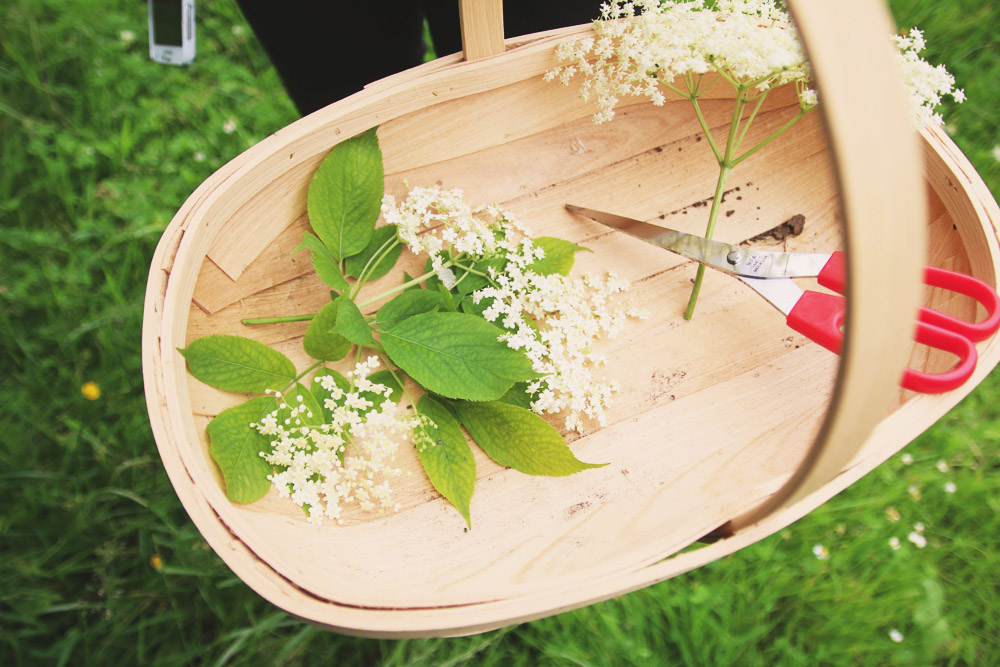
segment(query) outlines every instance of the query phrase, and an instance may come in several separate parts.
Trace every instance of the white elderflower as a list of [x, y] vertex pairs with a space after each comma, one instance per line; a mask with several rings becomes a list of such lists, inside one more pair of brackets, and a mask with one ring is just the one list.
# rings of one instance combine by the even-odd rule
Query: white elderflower
[[545, 377], [528, 385], [532, 409], [539, 414], [565, 413], [566, 429], [581, 431], [588, 420], [606, 425], [606, 410], [618, 388], [616, 384], [598, 376], [593, 370], [606, 361], [594, 347], [599, 338], [615, 338], [628, 318], [646, 316], [614, 297], [628, 289], [628, 283], [611, 272], [604, 278], [589, 276], [573, 279], [557, 274], [542, 276], [527, 268], [540, 255], [527, 238], [507, 252], [505, 273], [496, 277], [497, 286], [484, 287], [473, 294], [474, 301], [493, 300], [483, 313], [484, 318], [501, 326], [508, 332], [501, 337], [512, 349], [524, 351], [532, 362], [533, 369]]
[[919, 53], [927, 46], [921, 30], [912, 27], [906, 35], [893, 37], [897, 50], [896, 56], [908, 93], [915, 124], [918, 128], [930, 125], [943, 126], [943, 117], [933, 109], [942, 102], [944, 95], [951, 96], [955, 102], [960, 103], [965, 100], [964, 90], [954, 88], [955, 80], [943, 65], [934, 66], [920, 58]]
[[399, 444], [407, 441], [414, 424], [414, 418], [400, 413], [395, 402], [387, 400], [377, 407], [363, 393], [385, 396], [389, 390], [386, 386], [371, 381], [367, 378], [378, 366], [378, 357], [371, 357], [359, 363], [348, 375], [352, 382], [352, 389], [346, 392], [336, 385], [331, 376], [321, 376], [314, 381], [330, 395], [322, 402], [332, 415], [331, 423], [317, 423], [322, 420], [309, 409], [303, 396], [278, 396], [279, 408], [251, 426], [271, 438], [271, 451], [260, 454], [266, 461], [279, 469], [268, 477], [282, 496], [290, 499], [305, 510], [310, 522], [321, 524], [324, 520], [341, 521], [343, 506], [352, 502], [365, 511], [398, 510], [388, 481], [403, 472], [392, 463]]
[[[567, 84], [579, 74], [583, 79], [580, 91], [583, 100], [595, 99], [599, 110], [594, 117], [598, 123], [612, 119], [615, 107], [624, 96], [644, 96], [657, 106], [665, 102], [665, 88], [688, 98], [695, 90], [679, 81], [715, 71], [735, 86], [747, 86], [760, 92], [789, 83], [795, 84], [802, 110], [814, 107], [818, 102], [815, 91], [809, 88], [811, 73], [798, 33], [782, 3], [775, 0], [615, 0], [602, 6], [602, 16], [594, 25], [594, 34], [560, 44], [555, 53], [565, 64], [546, 73], [546, 78]], [[963, 90], [954, 88], [955, 80], [942, 65], [932, 66], [918, 55], [927, 46], [921, 31], [913, 27], [906, 35], [893, 37], [902, 78], [908, 89], [915, 126], [943, 125], [942, 117], [933, 110], [947, 94], [958, 103], [966, 98]]]
[[540, 414], [564, 413], [566, 428], [580, 431], [588, 420], [606, 424], [606, 410], [618, 386], [593, 372], [605, 360], [594, 348], [598, 339], [615, 337], [628, 318], [647, 316], [629, 307], [618, 295], [628, 289], [628, 283], [612, 273], [602, 278], [591, 276], [572, 279], [556, 274], [543, 276], [530, 269], [534, 262], [545, 259], [544, 248], [534, 242], [513, 213], [495, 204], [473, 208], [464, 201], [461, 190], [447, 190], [436, 187], [415, 187], [401, 205], [389, 194], [383, 198], [382, 212], [386, 222], [399, 225], [398, 235], [416, 253], [429, 253], [432, 272], [449, 290], [470, 274], [464, 272], [459, 279], [456, 269], [487, 259], [503, 263], [503, 269], [486, 266], [487, 286], [472, 292], [473, 303], [484, 303], [482, 317], [506, 330], [501, 338], [510, 348], [526, 352], [535, 371], [546, 376], [528, 386], [533, 410]]
[[556, 52], [558, 59], [572, 63], [546, 73], [547, 80], [558, 80], [565, 84], [578, 74], [582, 76], [581, 97], [586, 100], [594, 98], [599, 108], [594, 120], [600, 123], [611, 119], [620, 98], [631, 95], [647, 97], [655, 106], [665, 103], [664, 89], [677, 90], [672, 82], [679, 77], [717, 72], [734, 84], [747, 85], [759, 91], [789, 83], [796, 83], [803, 109], [816, 105], [816, 95], [807, 86], [810, 74], [803, 48], [789, 16], [780, 3], [773, 0], [679, 0], [673, 3], [654, 0], [617, 0], [603, 5], [601, 19], [594, 24], [594, 37], [588, 36], [559, 45]]
[[[473, 208], [465, 202], [462, 191], [458, 189], [445, 189], [437, 186], [419, 187], [411, 189], [405, 201], [399, 204], [392, 195], [383, 195], [381, 212], [387, 224], [398, 224], [398, 236], [415, 254], [428, 253], [432, 258], [441, 256], [447, 251], [480, 259], [495, 252], [497, 248], [497, 232], [509, 228], [518, 228], [513, 216], [503, 217], [507, 213], [496, 207]], [[442, 264], [438, 264], [434, 270], [439, 270]]]

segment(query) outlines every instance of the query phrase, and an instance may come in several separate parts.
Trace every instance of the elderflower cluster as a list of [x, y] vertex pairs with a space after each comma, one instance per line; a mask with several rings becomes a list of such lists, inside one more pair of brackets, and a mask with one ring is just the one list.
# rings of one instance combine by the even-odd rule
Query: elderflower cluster
[[315, 380], [328, 395], [322, 403], [332, 416], [329, 424], [318, 424], [322, 416], [312, 414], [301, 395], [279, 397], [279, 408], [251, 426], [271, 439], [271, 451], [261, 453], [262, 458], [279, 469], [268, 477], [282, 497], [287, 497], [306, 511], [309, 521], [318, 524], [328, 519], [340, 523], [344, 504], [355, 503], [363, 510], [398, 510], [388, 480], [403, 473], [392, 463], [399, 444], [407, 440], [414, 425], [413, 418], [399, 413], [396, 402], [386, 399], [378, 407], [369, 397], [386, 397], [390, 390], [386, 386], [372, 382], [367, 378], [379, 364], [377, 356], [357, 364], [349, 375], [353, 387], [347, 392], [336, 385], [331, 375], [319, 376]]
[[381, 212], [387, 224], [398, 224], [398, 236], [416, 254], [427, 253], [431, 258], [435, 269], [447, 287], [451, 287], [450, 281], [442, 269], [445, 253], [464, 254], [479, 259], [496, 253], [503, 243], [507, 243], [524, 230], [512, 215], [495, 205], [472, 208], [464, 199], [461, 189], [444, 189], [437, 186], [413, 187], [403, 202], [397, 205], [396, 198], [388, 194], [383, 196]]
[[508, 332], [501, 337], [512, 349], [523, 350], [532, 362], [533, 369], [544, 376], [530, 383], [527, 388], [533, 410], [540, 414], [565, 413], [566, 429], [581, 431], [587, 419], [596, 421], [602, 426], [606, 424], [606, 409], [618, 388], [616, 383], [598, 376], [593, 370], [606, 360], [594, 347], [599, 338], [615, 338], [629, 317], [646, 318], [647, 314], [623, 304], [617, 296], [629, 288], [629, 283], [611, 272], [603, 278], [590, 275], [573, 279], [558, 274], [540, 275], [527, 268], [526, 253], [531, 248], [523, 246], [507, 254], [508, 263], [503, 274], [494, 274], [496, 285], [483, 288], [472, 294], [476, 304], [485, 299], [492, 300], [483, 313], [485, 319], [502, 325]]
[[716, 71], [735, 84], [748, 84], [760, 91], [794, 82], [799, 93], [800, 104], [806, 109], [816, 104], [816, 94], [806, 86], [811, 76], [803, 48], [789, 16], [778, 1], [771, 0], [680, 0], [671, 3], [655, 0], [616, 0], [602, 5], [602, 18], [594, 23], [594, 36], [565, 42], [557, 47], [556, 56], [571, 63], [546, 72], [546, 80], [557, 79], [567, 85], [576, 74], [582, 75], [581, 95], [585, 101], [594, 97], [599, 110], [594, 118], [599, 123], [610, 120], [621, 97], [630, 95], [647, 97], [657, 106], [666, 101], [661, 85], [671, 89], [674, 78]]
[[[819, 99], [810, 86], [811, 73], [799, 35], [780, 0], [615, 0], [602, 6], [602, 16], [594, 25], [594, 35], [564, 42], [557, 47], [556, 56], [567, 64], [545, 73], [546, 80], [557, 79], [566, 85], [578, 74], [584, 78], [580, 91], [583, 100], [596, 99], [598, 110], [594, 117], [598, 124], [610, 120], [621, 97], [629, 95], [647, 97], [657, 106], [665, 103], [664, 86], [686, 97], [691, 94], [674, 87], [676, 78], [716, 71], [734, 85], [748, 85], [760, 91], [790, 83], [795, 85], [802, 111], [815, 107]], [[932, 66], [918, 55], [927, 46], [922, 32], [914, 27], [904, 36], [893, 36], [900, 72], [909, 94], [911, 114], [916, 128], [943, 124], [943, 118], [933, 110], [947, 94], [957, 102], [965, 100], [964, 90], [954, 88], [954, 78], [942, 65]]]
[[580, 431], [589, 419], [606, 424], [606, 409], [618, 386], [593, 372], [605, 360], [593, 347], [599, 339], [615, 337], [628, 317], [642, 317], [646, 314], [627, 307], [617, 295], [628, 289], [628, 282], [610, 273], [604, 278], [589, 276], [573, 279], [558, 274], [538, 275], [530, 266], [545, 257], [544, 249], [532, 241], [526, 228], [510, 212], [494, 204], [473, 209], [463, 199], [462, 191], [430, 187], [413, 189], [406, 200], [398, 205], [393, 197], [384, 197], [382, 211], [387, 222], [399, 224], [399, 235], [415, 253], [429, 252], [436, 274], [449, 289], [456, 283], [449, 264], [461, 255], [472, 261], [495, 258], [503, 267], [487, 266], [489, 285], [472, 293], [472, 302], [480, 306], [484, 318], [506, 330], [500, 338], [512, 349], [524, 351], [532, 362], [533, 369], [545, 377], [529, 384], [527, 391], [533, 410], [539, 414], [565, 413], [565, 428]]
[[922, 31], [914, 28], [909, 30], [907, 35], [893, 37], [897, 50], [897, 59], [908, 94], [915, 123], [918, 128], [926, 126], [942, 126], [944, 122], [942, 116], [934, 108], [941, 103], [944, 95], [950, 95], [954, 101], [959, 103], [965, 100], [964, 90], [954, 88], [955, 80], [943, 65], [933, 66], [917, 55], [927, 46]]

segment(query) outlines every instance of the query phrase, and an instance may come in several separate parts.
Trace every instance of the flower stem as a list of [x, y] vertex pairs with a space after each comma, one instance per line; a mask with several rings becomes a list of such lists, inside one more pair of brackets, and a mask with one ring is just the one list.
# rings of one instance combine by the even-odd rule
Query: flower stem
[[[724, 155], [719, 160], [720, 169], [704, 238], [712, 238], [729, 173], [735, 164], [733, 158], [740, 137], [739, 130], [740, 120], [747, 104], [746, 87], [737, 87], [737, 98], [729, 128]], [[705, 273], [705, 268], [704, 264], [699, 264], [694, 283], [687, 307], [684, 313], [684, 318], [689, 321], [693, 315]], [[696, 104], [700, 122], [704, 123]], [[713, 144], [713, 148], [718, 158], [718, 153]]]
[[[719, 175], [710, 213], [707, 229], [705, 235], [706, 238], [711, 238], [714, 229], [723, 195], [725, 190], [725, 186], [731, 167], [724, 165], [720, 167]], [[684, 316], [685, 320], [690, 320], [693, 316], [694, 311], [700, 291], [705, 271], [705, 265], [699, 263], [694, 284]]]
[[734, 159], [733, 166], [740, 163], [761, 149], [773, 140], [782, 134], [796, 123], [807, 111], [800, 110], [796, 115], [773, 133], [754, 147], [750, 149], [738, 157]]
[[304, 377], [312, 371], [324, 363], [323, 361], [317, 361], [299, 374], [279, 393], [283, 396], [286, 392], [296, 384]]
[[401, 243], [395, 235], [382, 244], [369, 259], [358, 275], [358, 279], [349, 295], [352, 300], [356, 298], [364, 284], [368, 280], [371, 273], [393, 249], [397, 245]]
[[[410, 287], [418, 284], [422, 281], [436, 274], [436, 271], [430, 271], [406, 282], [394, 288], [388, 290], [361, 303], [357, 304], [359, 308], [372, 304], [384, 298], [405, 290]], [[444, 263], [445, 268], [450, 267], [451, 263]]]

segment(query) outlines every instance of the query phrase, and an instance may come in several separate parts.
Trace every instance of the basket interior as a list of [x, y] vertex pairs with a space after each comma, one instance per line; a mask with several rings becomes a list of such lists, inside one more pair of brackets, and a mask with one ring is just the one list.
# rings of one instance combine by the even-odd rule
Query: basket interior
[[[785, 327], [783, 316], [739, 281], [709, 270], [694, 320], [681, 319], [694, 274], [694, 264], [565, 212], [566, 203], [607, 210], [700, 234], [705, 228], [717, 167], [688, 102], [676, 99], [659, 108], [636, 100], [622, 108], [612, 123], [596, 126], [573, 90], [532, 78], [385, 119], [378, 130], [386, 168], [385, 191], [402, 198], [411, 186], [433, 184], [461, 188], [470, 204], [497, 202], [514, 211], [535, 235], [559, 236], [594, 250], [578, 255], [575, 273], [614, 271], [633, 283], [628, 297], [651, 314], [602, 346], [608, 361], [602, 372], [621, 386], [606, 427], [565, 434], [578, 458], [610, 465], [562, 479], [529, 477], [495, 464], [475, 447], [478, 481], [472, 504], [473, 529], [430, 487], [412, 450], [400, 451], [400, 462], [414, 474], [395, 483], [402, 510], [385, 516], [349, 511], [343, 526], [312, 526], [296, 506], [272, 493], [257, 503], [241, 507], [224, 500], [221, 478], [209, 456], [205, 426], [216, 413], [244, 399], [187, 379], [191, 423], [199, 439], [179, 445], [190, 476], [234, 536], [280, 577], [314, 597], [341, 605], [383, 609], [443, 607], [506, 599], [644, 567], [678, 552], [768, 496], [787, 478], [814, 439], [825, 415], [837, 370], [838, 358]], [[214, 333], [243, 334], [279, 348], [302, 368], [309, 364], [300, 346], [306, 323], [245, 327], [240, 319], [315, 312], [329, 300], [328, 290], [313, 273], [307, 253], [290, 254], [306, 231], [305, 188], [323, 153], [299, 160], [290, 149], [288, 168], [275, 174], [228, 218], [218, 221], [195, 285], [186, 334], [187, 342]], [[815, 113], [732, 172], [715, 238], [795, 251], [830, 251], [841, 247], [836, 185], [819, 116]], [[964, 243], [934, 185], [929, 183], [931, 264], [959, 271], [971, 270]], [[794, 98], [775, 92], [750, 131], [763, 138], [797, 110]], [[928, 290], [927, 303], [960, 317], [975, 319], [975, 304]], [[701, 101], [710, 127], [719, 135], [728, 123], [732, 105], [725, 98]], [[367, 288], [374, 292], [399, 283], [402, 271], [419, 272], [423, 257], [401, 261], [396, 271]], [[949, 361], [916, 346], [912, 367], [938, 370]], [[804, 217], [801, 233], [782, 236], [786, 221]], [[901, 390], [896, 410], [920, 398]], [[341, 139], [331, 129], [326, 149]]]

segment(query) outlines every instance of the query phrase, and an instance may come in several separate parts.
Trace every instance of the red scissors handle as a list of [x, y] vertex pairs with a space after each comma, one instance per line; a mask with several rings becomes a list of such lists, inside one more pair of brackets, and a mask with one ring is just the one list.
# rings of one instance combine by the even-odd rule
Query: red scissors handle
[[[973, 342], [982, 340], [1000, 329], [1000, 296], [987, 284], [971, 276], [931, 267], [926, 267], [923, 281], [930, 286], [943, 288], [971, 297], [983, 305], [987, 312], [986, 320], [978, 323], [973, 323], [927, 308], [920, 308], [915, 337], [916, 342], [954, 354], [959, 360], [949, 371], [942, 373], [928, 373], [907, 369], [901, 383], [904, 388], [923, 393], [940, 393], [958, 388], [971, 377], [977, 363], [977, 353]], [[823, 293], [806, 291], [787, 316], [787, 323], [791, 328], [839, 355], [842, 345], [846, 303], [842, 297]], [[833, 254], [818, 276], [819, 284], [842, 294], [846, 286], [846, 268], [843, 253], [838, 252]]]
[[[903, 388], [922, 393], [941, 393], [958, 388], [968, 380], [974, 371], [978, 357], [975, 346], [968, 338], [959, 333], [925, 322], [922, 318], [917, 324], [915, 339], [919, 343], [954, 354], [958, 357], [958, 362], [945, 373], [927, 373], [910, 369], [905, 370], [901, 383]], [[819, 292], [805, 291], [785, 320], [789, 327], [831, 351], [840, 355], [843, 338], [842, 327], [845, 319], [846, 301], [843, 297]]]
[[[972, 276], [934, 267], [925, 267], [923, 280], [926, 285], [944, 289], [973, 298], [986, 309], [987, 317], [981, 322], [976, 323], [963, 320], [930, 308], [920, 307], [919, 320], [961, 335], [973, 342], [978, 342], [984, 340], [1000, 329], [1000, 297], [994, 289], [984, 282]], [[843, 295], [846, 289], [846, 260], [844, 254], [838, 251], [833, 253], [817, 277], [819, 284]]]

